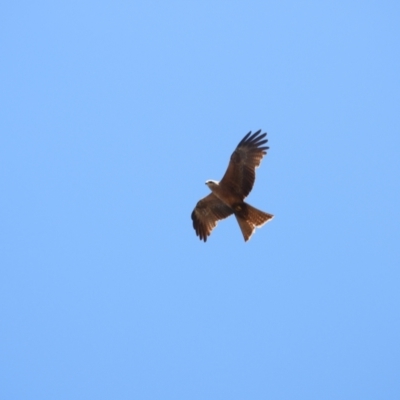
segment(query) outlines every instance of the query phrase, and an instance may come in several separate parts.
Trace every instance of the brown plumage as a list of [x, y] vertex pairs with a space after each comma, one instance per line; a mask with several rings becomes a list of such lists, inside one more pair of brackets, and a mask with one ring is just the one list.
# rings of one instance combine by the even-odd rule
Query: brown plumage
[[231, 156], [229, 164], [224, 176], [220, 182], [212, 181], [207, 181], [206, 184], [211, 189], [212, 193], [200, 200], [197, 204], [191, 215], [193, 222], [193, 226], [199, 239], [206, 241], [219, 220], [226, 218], [234, 213], [246, 242], [254, 232], [256, 227], [260, 227], [273, 218], [273, 215], [266, 213], [255, 208], [244, 202], [244, 200], [252, 190], [255, 180], [255, 170], [260, 164], [262, 159], [269, 147], [261, 145], [267, 144], [266, 133], [261, 134], [261, 129], [253, 134], [250, 132], [240, 141], [237, 147]]

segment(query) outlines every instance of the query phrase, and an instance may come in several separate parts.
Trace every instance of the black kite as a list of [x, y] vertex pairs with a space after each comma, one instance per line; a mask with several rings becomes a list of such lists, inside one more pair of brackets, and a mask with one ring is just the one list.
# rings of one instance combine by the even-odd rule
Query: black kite
[[244, 199], [248, 196], [252, 189], [255, 181], [255, 169], [259, 166], [264, 155], [266, 154], [267, 146], [261, 147], [267, 142], [266, 133], [261, 134], [261, 129], [253, 134], [250, 131], [240, 142], [231, 156], [227, 171], [220, 182], [209, 180], [205, 183], [210, 189], [212, 193], [200, 200], [197, 204], [191, 215], [196, 235], [205, 242], [218, 221], [234, 214], [238, 222], [245, 241], [249, 240], [254, 232], [256, 227], [260, 227], [273, 218], [273, 215], [259, 210], [244, 202]]

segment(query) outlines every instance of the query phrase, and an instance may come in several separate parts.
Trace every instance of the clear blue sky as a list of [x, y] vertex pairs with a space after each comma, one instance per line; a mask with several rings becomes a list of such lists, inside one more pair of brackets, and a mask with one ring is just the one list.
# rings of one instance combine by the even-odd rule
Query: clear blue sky
[[[394, 1], [278, 2], [185, 2], [14, 1], [3, 5], [0, 20], [0, 186], [0, 264], [0, 399], [25, 399], [400, 399], [400, 391], [400, 4]], [[257, 180], [248, 202], [276, 216], [245, 244], [234, 218], [221, 222], [205, 245], [195, 235], [189, 215], [198, 200], [209, 192], [204, 181], [223, 177], [231, 152], [248, 130], [267, 130], [270, 150], [257, 173]]]

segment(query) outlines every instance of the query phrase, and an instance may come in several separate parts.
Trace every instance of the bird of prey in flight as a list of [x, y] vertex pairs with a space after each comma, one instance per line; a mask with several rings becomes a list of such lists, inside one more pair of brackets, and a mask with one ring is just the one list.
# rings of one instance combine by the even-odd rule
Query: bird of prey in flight
[[224, 176], [220, 182], [211, 180], [205, 182], [211, 191], [211, 193], [199, 201], [196, 206], [191, 215], [196, 235], [205, 242], [217, 224], [218, 221], [224, 219], [233, 214], [234, 214], [241, 230], [245, 241], [248, 241], [254, 232], [256, 227], [260, 227], [273, 218], [273, 215], [259, 210], [253, 207], [244, 201], [251, 191], [255, 181], [255, 169], [259, 166], [264, 155], [269, 147], [263, 145], [267, 142], [266, 133], [260, 134], [262, 130], [259, 130], [252, 135], [250, 131], [239, 143], [235, 150], [231, 155], [229, 164]]

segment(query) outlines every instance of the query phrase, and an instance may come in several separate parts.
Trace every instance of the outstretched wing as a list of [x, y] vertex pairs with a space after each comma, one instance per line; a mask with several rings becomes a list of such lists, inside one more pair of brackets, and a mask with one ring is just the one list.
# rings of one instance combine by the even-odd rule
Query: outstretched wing
[[217, 224], [219, 220], [226, 218], [232, 214], [233, 210], [216, 197], [213, 193], [212, 193], [200, 200], [197, 204], [191, 215], [193, 222], [193, 226], [196, 232], [196, 234], [199, 238], [205, 242], [213, 229]]
[[263, 145], [269, 140], [265, 139], [266, 133], [260, 134], [262, 130], [260, 130], [251, 135], [251, 131], [242, 139], [233, 153], [232, 153], [228, 167], [226, 172], [219, 184], [222, 187], [230, 191], [243, 199], [248, 196], [253, 187], [255, 180], [255, 170], [260, 164], [262, 159], [269, 147]]

